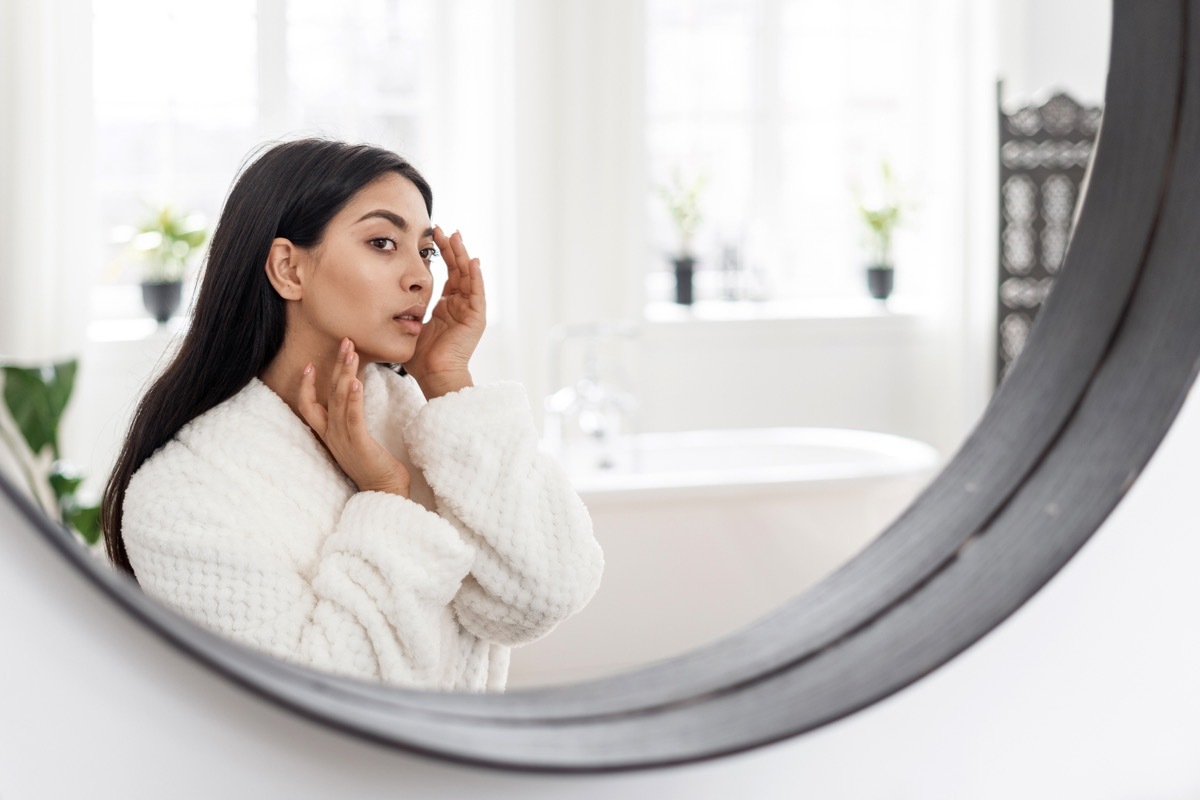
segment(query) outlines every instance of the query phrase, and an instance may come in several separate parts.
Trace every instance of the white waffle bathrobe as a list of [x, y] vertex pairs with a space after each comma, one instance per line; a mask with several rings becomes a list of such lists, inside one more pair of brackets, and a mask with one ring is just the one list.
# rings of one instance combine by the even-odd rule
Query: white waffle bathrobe
[[505, 688], [510, 648], [539, 638], [588, 602], [598, 585], [604, 562], [585, 508], [554, 461], [539, 452], [525, 391], [511, 382], [471, 388], [426, 402], [415, 380], [372, 365], [364, 380], [365, 413], [369, 431], [411, 470], [411, 499], [378, 492], [359, 492], [305, 424], [272, 390], [255, 378], [237, 394], [189, 423], [136, 471], [126, 493], [122, 528], [129, 559], [144, 590], [203, 626], [281, 658], [339, 674], [417, 688], [479, 691]]

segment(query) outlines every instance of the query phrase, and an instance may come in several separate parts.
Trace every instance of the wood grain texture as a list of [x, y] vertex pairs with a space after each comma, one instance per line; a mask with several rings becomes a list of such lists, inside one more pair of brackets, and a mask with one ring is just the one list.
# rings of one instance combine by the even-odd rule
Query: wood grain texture
[[645, 768], [712, 758], [803, 733], [864, 708], [937, 669], [983, 636], [1037, 592], [1088, 539], [1119, 501], [1162, 439], [1192, 383], [1200, 355], [1200, 273], [1194, 256], [1200, 249], [1200, 86], [1200, 0], [1117, 0], [1105, 111], [1089, 192], [1061, 274], [1024, 351], [977, 427], [943, 473], [901, 518], [862, 554], [810, 591], [749, 628], [678, 659], [597, 682], [494, 696], [399, 691], [341, 680], [278, 662], [208, 634], [148, 600], [132, 584], [98, 566], [5, 484], [0, 488], [41, 533], [112, 599], [191, 654], [255, 692], [329, 725], [416, 752], [471, 764], [532, 771], [603, 771]]

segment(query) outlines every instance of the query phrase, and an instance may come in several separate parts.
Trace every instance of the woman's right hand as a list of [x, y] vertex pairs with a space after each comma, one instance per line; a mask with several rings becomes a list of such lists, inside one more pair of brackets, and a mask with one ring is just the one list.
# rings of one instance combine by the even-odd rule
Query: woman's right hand
[[302, 375], [299, 410], [306, 422], [319, 437], [342, 469], [354, 482], [360, 491], [378, 491], [409, 497], [410, 477], [406, 467], [369, 434], [365, 421], [362, 383], [357, 379], [358, 357], [350, 340], [344, 338], [326, 405], [322, 405], [317, 396], [315, 370], [310, 362]]

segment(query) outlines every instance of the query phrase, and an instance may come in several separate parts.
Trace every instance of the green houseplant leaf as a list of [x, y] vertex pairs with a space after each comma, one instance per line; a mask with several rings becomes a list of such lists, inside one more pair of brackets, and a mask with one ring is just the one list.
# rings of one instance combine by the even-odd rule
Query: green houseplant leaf
[[867, 202], [860, 196], [856, 196], [857, 210], [867, 236], [870, 257], [874, 265], [889, 268], [894, 267], [892, 248], [894, 233], [904, 216], [905, 206], [900, 195], [900, 188], [889, 163], [885, 159], [880, 166], [879, 197], [872, 202]]
[[59, 458], [58, 427], [59, 421], [73, 390], [78, 362], [71, 360], [43, 367], [4, 366], [4, 400], [28, 445], [36, 455], [49, 445], [54, 458]]
[[55, 467], [48, 477], [57, 498], [73, 495], [76, 492], [85, 478], [78, 473], [62, 471], [61, 462], [56, 462]]
[[52, 490], [62, 523], [75, 531], [90, 545], [96, 544], [101, 537], [99, 504], [81, 502], [77, 494], [84, 477], [59, 460], [58, 430], [60, 421], [73, 391], [77, 369], [77, 360], [70, 360], [40, 367], [3, 366], [3, 395], [5, 407], [31, 452], [45, 459], [54, 458], [44, 478]]
[[167, 205], [156, 209], [138, 229], [139, 235], [134, 239], [133, 248], [139, 252], [144, 262], [144, 282], [171, 282], [183, 279], [190, 259], [206, 240], [208, 234], [201, 215], [176, 212], [171, 206]]
[[98, 543], [101, 537], [100, 514], [100, 504], [78, 504], [73, 495], [64, 500], [62, 510], [62, 522], [77, 532], [90, 546]]
[[687, 179], [679, 170], [674, 170], [670, 184], [656, 187], [657, 194], [663, 202], [677, 230], [680, 245], [679, 256], [686, 258], [692, 256], [692, 243], [702, 220], [702, 213], [700, 200], [707, 182], [707, 176], [699, 174]]

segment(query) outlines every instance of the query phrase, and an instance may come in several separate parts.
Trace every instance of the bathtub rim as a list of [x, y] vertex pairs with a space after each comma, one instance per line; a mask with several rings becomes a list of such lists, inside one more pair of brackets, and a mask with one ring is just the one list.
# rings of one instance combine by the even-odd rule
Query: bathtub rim
[[655, 499], [674, 501], [705, 497], [739, 498], [759, 496], [794, 489], [848, 487], [867, 484], [873, 481], [933, 475], [942, 460], [936, 449], [925, 442], [892, 434], [854, 429], [795, 426], [642, 433], [623, 438], [650, 445], [650, 450], [713, 444], [724, 446], [731, 440], [752, 447], [822, 447], [864, 452], [883, 457], [869, 463], [846, 461], [830, 465], [812, 463], [780, 464], [739, 468], [649, 471], [621, 469], [568, 473], [575, 489], [587, 503], [651, 502]]
[[[1098, 528], [1146, 464], [1181, 406], [1200, 362], [1200, 337], [1190, 313], [1200, 299], [1200, 272], [1184, 255], [1200, 245], [1185, 228], [1200, 206], [1200, 160], [1177, 145], [1200, 137], [1200, 78], [1195, 51], [1200, 41], [1200, 0], [1149, 3], [1115, 0], [1106, 114], [1089, 192], [1060, 278], [1021, 358], [972, 435], [927, 492], [865, 552], [802, 599], [714, 645], [659, 666], [560, 690], [529, 690], [498, 696], [453, 695], [381, 689], [292, 667], [213, 636], [151, 602], [129, 581], [107, 570], [1, 479], [0, 490], [34, 530], [104, 593], [186, 654], [259, 695], [326, 725], [412, 752], [470, 765], [535, 772], [599, 772], [653, 768], [720, 757], [799, 735], [869, 706], [937, 669], [989, 632], [1039, 590]], [[848, 597], [847, 586], [868, 594]]]

